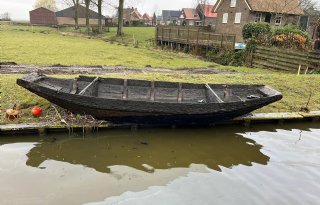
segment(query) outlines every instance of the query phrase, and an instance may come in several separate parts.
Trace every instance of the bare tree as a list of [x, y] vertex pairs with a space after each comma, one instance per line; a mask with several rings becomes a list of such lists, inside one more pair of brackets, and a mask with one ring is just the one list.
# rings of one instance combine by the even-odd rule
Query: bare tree
[[9, 13], [8, 12], [4, 12], [6, 13], [0, 14], [0, 21], [11, 21], [11, 18]]
[[315, 9], [317, 5], [318, 4], [319, 4], [318, 0], [299, 0], [301, 8], [304, 10]]
[[89, 34], [90, 30], [90, 18], [89, 14], [90, 12], [90, 8], [91, 0], [84, 0], [86, 13], [86, 25], [87, 31]]
[[42, 7], [43, 7], [52, 11], [57, 11], [56, 1], [54, 0], [37, 0], [34, 6], [34, 10], [35, 9]]
[[123, 12], [124, 4], [124, 0], [119, 0], [118, 13], [118, 23], [117, 32], [117, 36], [122, 36], [123, 34]]
[[205, 10], [207, 3], [208, 5], [208, 0], [196, 0], [197, 6], [198, 7], [199, 5], [199, 10], [198, 8], [199, 15], [201, 19], [202, 23], [202, 25], [205, 25], [205, 17], [206, 19], [205, 12], [206, 12]]
[[75, 13], [74, 20], [75, 18], [75, 29], [79, 29], [79, 14], [78, 14], [80, 2], [79, 1], [81, 0], [63, 0], [65, 4], [67, 4], [69, 6], [73, 6]]
[[98, 22], [98, 29], [100, 34], [102, 31], [102, 8], [104, 0], [92, 0], [92, 3], [96, 5], [98, 9], [98, 13], [99, 17]]
[[320, 38], [320, 18], [319, 16], [317, 23], [317, 31], [318, 35], [317, 38]]
[[280, 2], [268, 1], [268, 3], [265, 2], [266, 5], [268, 9], [274, 11], [272, 12], [278, 15], [285, 13], [289, 13], [292, 12], [298, 8], [302, 9], [303, 10], [307, 10], [307, 9], [315, 7], [317, 4], [318, 0], [283, 0]]

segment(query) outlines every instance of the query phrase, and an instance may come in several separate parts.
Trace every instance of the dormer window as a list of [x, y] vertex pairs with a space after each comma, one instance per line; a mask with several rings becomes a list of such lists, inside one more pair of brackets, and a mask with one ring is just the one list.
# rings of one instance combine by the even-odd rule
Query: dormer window
[[230, 7], [236, 7], [236, 0], [231, 0]]

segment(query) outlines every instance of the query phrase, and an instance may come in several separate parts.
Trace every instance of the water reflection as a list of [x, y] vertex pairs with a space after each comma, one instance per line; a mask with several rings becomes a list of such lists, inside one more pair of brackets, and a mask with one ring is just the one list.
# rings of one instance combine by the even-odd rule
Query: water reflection
[[[123, 130], [112, 130], [89, 136], [50, 135], [44, 138], [40, 138], [36, 136], [8, 137], [0, 137], [0, 184], [5, 185], [0, 187], [0, 204], [46, 204], [50, 205], [63, 204], [70, 205], [101, 201], [99, 204], [175, 204], [255, 204], [259, 205], [272, 204], [316, 204], [320, 199], [318, 193], [320, 189], [319, 123], [307, 124], [287, 124], [279, 126], [274, 125], [249, 128], [237, 127], [223, 127], [208, 129], [142, 129], [137, 131]], [[152, 173], [142, 164], [146, 164], [156, 169]]]
[[261, 145], [256, 144], [254, 140], [245, 138], [236, 134], [230, 127], [227, 131], [223, 128], [215, 128], [213, 129], [144, 129], [133, 132], [129, 130], [112, 130], [83, 138], [79, 137], [50, 136], [52, 140], [44, 140], [36, 145], [27, 155], [28, 157], [26, 164], [33, 167], [40, 167], [43, 162], [47, 160], [53, 160], [67, 162], [71, 164], [80, 164], [94, 169], [99, 172], [106, 173], [110, 172], [109, 167], [115, 165], [125, 165], [140, 170], [151, 172], [155, 169], [182, 168], [186, 168], [193, 164], [203, 164], [212, 169], [220, 171], [220, 167], [231, 167], [240, 164], [250, 166], [254, 163], [263, 164], [267, 164], [269, 157], [260, 152]]

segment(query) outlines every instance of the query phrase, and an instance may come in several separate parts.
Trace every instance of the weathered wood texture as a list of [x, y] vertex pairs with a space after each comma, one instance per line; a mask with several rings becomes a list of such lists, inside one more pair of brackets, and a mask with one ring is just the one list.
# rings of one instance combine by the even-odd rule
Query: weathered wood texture
[[301, 65], [301, 73], [305, 72], [308, 67], [308, 71], [315, 70], [320, 70], [320, 54], [315, 52], [307, 52], [276, 48], [258, 47], [254, 52], [252, 56], [251, 62], [253, 67], [265, 68], [269, 69], [282, 70], [290, 72], [297, 72]]
[[236, 36], [227, 34], [218, 34], [211, 31], [206, 30], [201, 27], [195, 27], [173, 26], [156, 26], [156, 41], [162, 45], [164, 43], [170, 43], [202, 47], [214, 48], [233, 49], [235, 48], [235, 40]]
[[138, 80], [129, 79], [103, 78], [80, 76], [77, 80], [53, 78], [34, 73], [17, 80], [19, 85], [56, 104], [74, 113], [90, 115], [98, 119], [103, 119], [115, 123], [158, 124], [175, 124], [173, 125], [202, 124], [211, 123], [228, 120], [247, 113], [281, 99], [282, 94], [266, 86], [260, 85], [233, 85], [211, 84], [198, 84], [171, 82]]

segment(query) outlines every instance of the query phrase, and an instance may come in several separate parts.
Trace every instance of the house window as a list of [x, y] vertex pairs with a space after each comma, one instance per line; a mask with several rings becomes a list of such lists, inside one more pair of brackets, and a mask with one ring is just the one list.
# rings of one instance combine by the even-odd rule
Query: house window
[[281, 15], [280, 15], [276, 17], [275, 20], [275, 25], [281, 25], [282, 17]]
[[223, 16], [222, 24], [223, 23], [225, 24], [228, 23], [228, 13], [224, 13]]
[[262, 18], [262, 13], [256, 13], [255, 17], [255, 21], [256, 23], [261, 22]]
[[231, 7], [236, 7], [236, 0], [231, 0], [230, 8]]
[[241, 23], [241, 13], [236, 13], [235, 16], [235, 23], [237, 24]]

